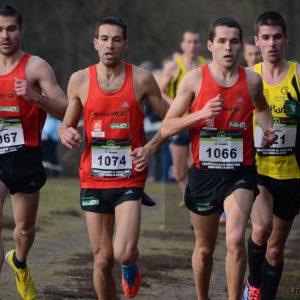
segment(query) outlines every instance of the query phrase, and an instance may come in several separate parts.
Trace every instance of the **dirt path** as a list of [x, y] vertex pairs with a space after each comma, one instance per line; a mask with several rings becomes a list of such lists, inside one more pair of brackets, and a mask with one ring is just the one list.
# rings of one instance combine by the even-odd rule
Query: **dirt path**
[[[194, 243], [194, 235], [188, 224], [188, 213], [183, 209], [178, 209], [174, 202], [172, 192], [165, 190], [156, 191], [156, 199], [159, 203], [156, 207], [143, 209], [143, 223], [140, 242], [141, 256], [140, 260], [143, 276], [143, 280], [139, 295], [134, 299], [141, 300], [195, 300], [196, 296], [191, 265], [191, 256]], [[38, 289], [38, 300], [88, 299], [97, 299], [92, 284], [92, 259], [84, 219], [79, 211], [77, 201], [74, 201], [74, 209], [54, 210], [49, 213], [42, 215], [42, 220], [38, 222], [38, 230], [35, 244], [30, 254], [29, 260], [34, 278]], [[288, 243], [286, 264], [280, 292], [278, 299], [300, 299], [300, 296], [294, 295], [292, 291], [300, 287], [299, 263], [300, 225], [298, 217]], [[210, 297], [214, 300], [227, 299], [226, 292], [226, 279], [224, 265], [224, 227], [221, 226], [215, 254], [214, 267], [211, 283]], [[0, 300], [15, 300], [19, 299], [16, 292], [12, 273], [5, 263], [0, 284]], [[11, 239], [12, 231], [11, 226], [8, 222], [4, 235], [5, 247], [8, 251], [13, 244]], [[120, 282], [117, 281], [119, 300], [125, 300], [120, 289]], [[114, 270], [116, 278], [120, 279], [120, 270], [117, 263]]]

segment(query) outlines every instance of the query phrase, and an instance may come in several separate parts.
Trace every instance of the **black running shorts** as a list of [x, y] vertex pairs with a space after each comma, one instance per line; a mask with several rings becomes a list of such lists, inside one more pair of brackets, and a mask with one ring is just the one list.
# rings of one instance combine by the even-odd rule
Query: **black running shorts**
[[143, 188], [132, 187], [128, 188], [103, 189], [90, 189], [82, 188], [81, 190], [80, 197], [81, 209], [85, 211], [100, 213], [114, 213], [116, 206], [126, 201], [136, 201], [141, 199], [143, 194]]
[[259, 192], [257, 185], [257, 174], [256, 165], [243, 168], [235, 171], [229, 170], [202, 170], [192, 166], [189, 171], [189, 179], [185, 194], [185, 203], [188, 209], [197, 214], [205, 216], [214, 214], [215, 213], [221, 214], [224, 210], [223, 205], [225, 199], [237, 189], [241, 188], [255, 191], [255, 197]]
[[16, 193], [21, 193], [30, 194], [35, 192], [39, 190], [44, 185], [46, 181], [46, 177], [43, 165], [42, 164], [42, 151], [40, 147], [32, 149], [21, 149], [15, 152], [0, 155], [0, 180], [5, 184], [12, 195]]
[[273, 213], [280, 218], [287, 221], [292, 221], [297, 214], [299, 214], [300, 206], [300, 179], [287, 179], [283, 180], [275, 179], [271, 177], [260, 175], [258, 175], [258, 184], [263, 186], [272, 194], [273, 198]]
[[187, 128], [171, 138], [171, 144], [173, 144], [179, 146], [188, 146], [190, 142], [189, 134], [189, 130]]

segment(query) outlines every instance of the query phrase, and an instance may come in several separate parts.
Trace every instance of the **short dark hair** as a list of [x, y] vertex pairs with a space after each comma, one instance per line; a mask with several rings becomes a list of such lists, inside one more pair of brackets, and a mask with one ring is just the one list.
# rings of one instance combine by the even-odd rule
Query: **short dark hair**
[[16, 17], [17, 22], [20, 28], [23, 24], [23, 19], [21, 14], [14, 6], [7, 4], [1, 4], [0, 7], [0, 15], [3, 16], [11, 16]]
[[222, 17], [215, 20], [210, 24], [209, 31], [209, 39], [212, 43], [213, 42], [215, 35], [215, 31], [216, 27], [223, 26], [229, 27], [232, 28], [237, 28], [239, 31], [239, 35], [240, 41], [242, 41], [243, 35], [242, 29], [239, 23], [234, 19], [226, 17]]
[[98, 39], [99, 29], [99, 27], [104, 24], [116, 25], [117, 26], [121, 27], [124, 41], [128, 40], [127, 39], [127, 24], [123, 19], [115, 17], [109, 16], [111, 17], [106, 17], [99, 21], [98, 22], [96, 26], [95, 35]]
[[183, 41], [185, 36], [187, 33], [194, 34], [198, 35], [200, 38], [200, 33], [195, 30], [191, 30], [193, 29], [189, 30], [186, 30], [183, 32], [181, 40]]
[[265, 25], [270, 26], [279, 26], [281, 27], [284, 34], [286, 35], [287, 33], [287, 24], [284, 17], [278, 12], [274, 11], [266, 11], [258, 16], [255, 23], [255, 31], [256, 35], [258, 34], [260, 27]]
[[250, 37], [246, 39], [245, 38], [244, 43], [245, 45], [249, 45], [256, 46], [255, 41], [253, 37]]

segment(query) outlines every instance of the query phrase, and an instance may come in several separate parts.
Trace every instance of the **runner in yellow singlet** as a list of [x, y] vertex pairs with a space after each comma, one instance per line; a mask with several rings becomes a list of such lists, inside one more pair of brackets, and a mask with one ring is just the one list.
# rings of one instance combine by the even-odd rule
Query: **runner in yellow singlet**
[[[283, 268], [285, 244], [295, 217], [299, 212], [300, 198], [300, 171], [296, 156], [300, 151], [299, 147], [300, 129], [299, 125], [300, 115], [300, 95], [299, 90], [300, 66], [284, 59], [284, 48], [288, 41], [287, 26], [283, 17], [279, 12], [269, 11], [261, 14], [256, 21], [256, 33], [255, 40], [262, 53], [263, 62], [255, 65], [254, 70], [262, 76], [265, 96], [272, 112], [276, 138], [272, 147], [268, 149], [263, 149], [256, 143], [257, 154], [256, 159], [258, 170], [258, 186], [261, 192], [256, 198], [251, 215], [252, 226], [253, 230], [248, 242], [248, 253], [249, 275], [243, 299], [253, 299], [270, 300], [275, 299]], [[255, 140], [259, 140], [261, 132], [255, 125]]]
[[[164, 98], [170, 103], [175, 97], [179, 84], [184, 76], [190, 71], [199, 67], [207, 62], [203, 56], [199, 56], [200, 46], [200, 37], [199, 33], [189, 31], [185, 31], [182, 37], [181, 46], [182, 54], [175, 59], [165, 65], [160, 82], [160, 87]], [[185, 130], [172, 138], [170, 144], [170, 148], [173, 164], [173, 177], [178, 183], [183, 195], [187, 184], [187, 171], [191, 164], [191, 157], [189, 145], [189, 131]], [[180, 201], [179, 206], [184, 206], [184, 202]]]

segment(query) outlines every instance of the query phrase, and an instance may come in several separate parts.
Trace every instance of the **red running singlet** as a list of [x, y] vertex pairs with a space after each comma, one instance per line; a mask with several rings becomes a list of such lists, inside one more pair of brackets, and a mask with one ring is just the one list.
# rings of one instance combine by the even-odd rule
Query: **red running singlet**
[[80, 174], [81, 188], [97, 188], [102, 189], [132, 187], [144, 187], [147, 171], [137, 172], [134, 170], [130, 153], [132, 150], [145, 144], [145, 135], [143, 126], [144, 118], [144, 114], [140, 109], [134, 93], [132, 74], [132, 65], [126, 63], [126, 74], [124, 82], [122, 86], [118, 91], [111, 93], [107, 93], [102, 90], [98, 82], [96, 65], [89, 67], [89, 87], [87, 99], [84, 106], [84, 124], [86, 139], [86, 147], [81, 159]]
[[197, 168], [208, 169], [231, 170], [238, 169], [243, 166], [249, 166], [254, 164], [253, 135], [253, 122], [252, 117], [254, 108], [246, 79], [246, 73], [244, 67], [238, 66], [238, 80], [230, 87], [224, 87], [215, 82], [209, 71], [208, 65], [202, 66], [202, 80], [201, 89], [197, 98], [188, 113], [192, 113], [201, 110], [209, 100], [215, 97], [219, 94], [224, 101], [224, 109], [220, 114], [207, 120], [202, 121], [190, 128], [192, 149], [193, 163]]
[[25, 70], [28, 61], [31, 55], [25, 53], [21, 58], [16, 67], [10, 72], [4, 75], [0, 75], [0, 154], [11, 152], [23, 147], [30, 148], [34, 148], [40, 145], [42, 129], [44, 125], [47, 114], [38, 105], [26, 100], [22, 96], [17, 96], [14, 90], [15, 78], [26, 79]]

